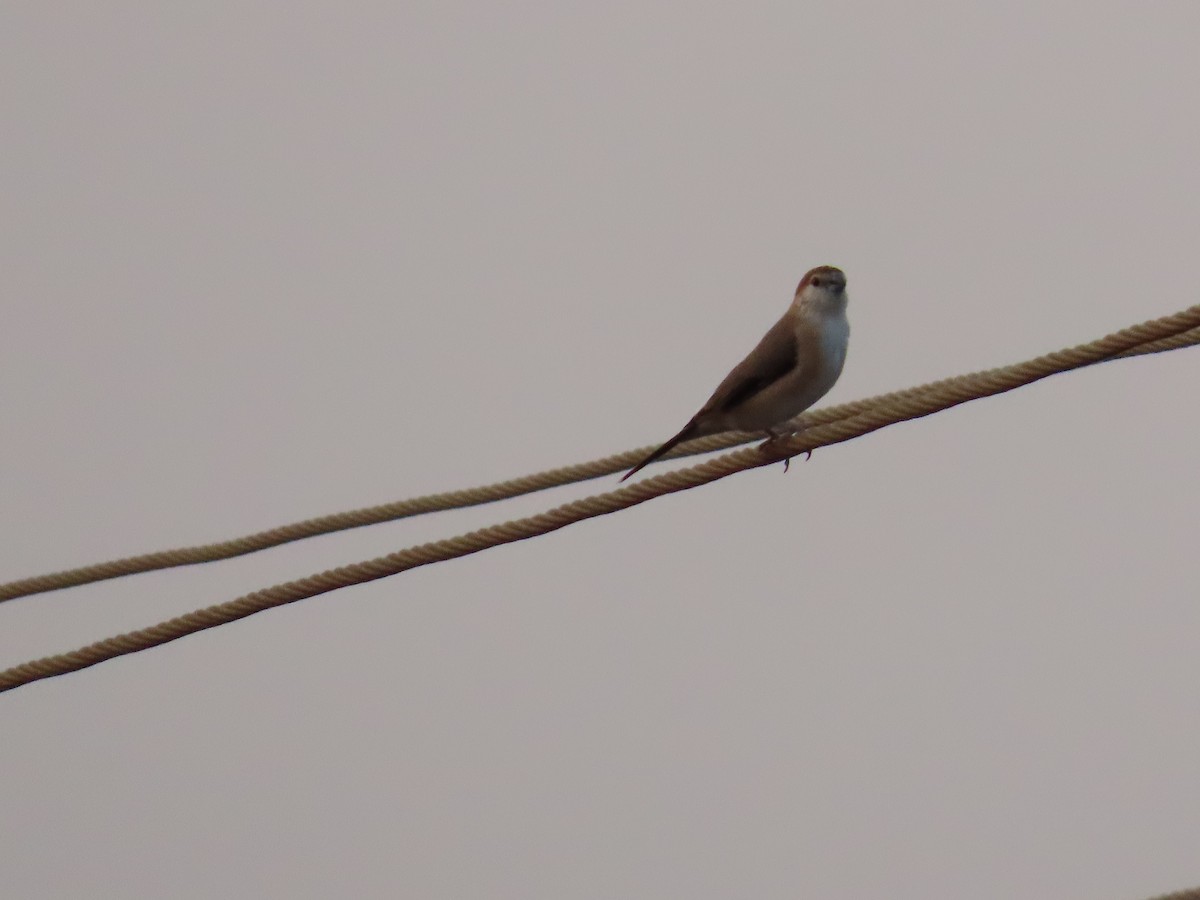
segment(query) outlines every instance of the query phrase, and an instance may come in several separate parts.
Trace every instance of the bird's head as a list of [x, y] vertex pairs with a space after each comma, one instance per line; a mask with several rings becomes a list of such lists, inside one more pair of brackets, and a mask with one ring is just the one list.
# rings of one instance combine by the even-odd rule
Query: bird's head
[[846, 286], [846, 277], [842, 270], [832, 266], [820, 266], [810, 270], [802, 279], [796, 290], [795, 303], [818, 312], [831, 312], [843, 310], [847, 303]]

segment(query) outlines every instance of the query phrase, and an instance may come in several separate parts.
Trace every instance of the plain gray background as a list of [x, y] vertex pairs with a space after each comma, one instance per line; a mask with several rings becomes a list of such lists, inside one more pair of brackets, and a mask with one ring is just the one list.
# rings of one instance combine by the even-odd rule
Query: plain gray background
[[[0, 579], [236, 535], [319, 514], [510, 477], [666, 439], [783, 310], [805, 269], [828, 262], [848, 271], [853, 336], [832, 403], [1050, 352], [1198, 302], [1200, 4], [933, 4], [437, 3], [6, 3], [0, 13], [0, 89], [3, 105], [0, 379]], [[541, 538], [301, 603], [0, 697], [0, 861], [13, 897], [822, 897], [1133, 898], [1200, 883], [1200, 611], [1195, 588], [1199, 350], [1107, 364], [821, 451], [788, 474], [765, 468]], [[7, 603], [0, 607], [0, 662], [10, 666], [293, 578], [616, 487], [613, 478], [487, 508], [435, 515], [298, 544], [217, 565], [157, 573]]]

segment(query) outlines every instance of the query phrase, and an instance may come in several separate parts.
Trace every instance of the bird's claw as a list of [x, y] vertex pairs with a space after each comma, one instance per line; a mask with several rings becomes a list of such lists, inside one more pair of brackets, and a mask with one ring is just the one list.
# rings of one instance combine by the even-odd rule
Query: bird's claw
[[[784, 466], [784, 473], [786, 474], [789, 470], [790, 461], [791, 457], [787, 457], [783, 460]], [[809, 460], [812, 455], [813, 450], [803, 450], [805, 461]]]
[[[760, 450], [766, 451], [773, 445], [782, 440], [786, 436], [770, 429], [767, 433], [770, 436], [760, 446]], [[784, 471], [785, 475], [789, 470], [791, 457], [786, 457], [783, 459]], [[810, 459], [813, 452], [810, 448], [802, 452], [804, 453], [805, 461]]]

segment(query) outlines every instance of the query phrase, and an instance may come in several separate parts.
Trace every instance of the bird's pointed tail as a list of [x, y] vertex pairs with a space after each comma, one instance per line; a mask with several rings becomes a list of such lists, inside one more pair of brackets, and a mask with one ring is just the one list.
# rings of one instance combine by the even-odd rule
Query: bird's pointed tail
[[694, 420], [685, 425], [681, 431], [651, 453], [626, 473], [619, 481], [623, 482], [647, 465], [657, 460], [676, 446], [686, 440], [700, 436]]

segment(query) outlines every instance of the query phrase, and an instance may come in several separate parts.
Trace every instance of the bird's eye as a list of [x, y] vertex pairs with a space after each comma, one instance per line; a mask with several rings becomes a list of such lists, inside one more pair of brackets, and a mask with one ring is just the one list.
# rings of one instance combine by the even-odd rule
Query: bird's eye
[[815, 277], [812, 280], [813, 286], [818, 287], [822, 284], [820, 277]]

